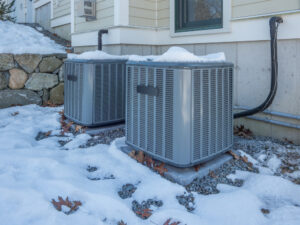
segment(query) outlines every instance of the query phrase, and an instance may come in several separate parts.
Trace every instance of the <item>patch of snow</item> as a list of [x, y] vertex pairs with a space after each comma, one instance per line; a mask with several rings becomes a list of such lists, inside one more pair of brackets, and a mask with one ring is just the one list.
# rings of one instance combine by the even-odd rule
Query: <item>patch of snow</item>
[[80, 134], [75, 137], [74, 139], [67, 143], [64, 147], [68, 149], [75, 149], [79, 147], [79, 146], [85, 144], [90, 138], [91, 140], [91, 136], [88, 134], [87, 134], [83, 133], [85, 134]]
[[[5, 126], [0, 127], [0, 218], [1, 224], [17, 225], [51, 225], [56, 224], [73, 225], [116, 224], [122, 220], [128, 224], [148, 225], [153, 224], [162, 224], [171, 217], [173, 222], [179, 221], [183, 224], [192, 225], [198, 224], [207, 225], [271, 225], [275, 224], [298, 225], [300, 212], [300, 187], [281, 177], [238, 171], [232, 177], [244, 180], [244, 185], [240, 188], [222, 184], [217, 186], [221, 193], [207, 196], [193, 193], [195, 210], [191, 213], [187, 212], [184, 206], [178, 203], [176, 196], [184, 194], [186, 190], [183, 186], [170, 182], [120, 151], [119, 147], [125, 145], [125, 138], [116, 139], [110, 146], [101, 144], [85, 149], [77, 148], [81, 143], [88, 140], [89, 136], [84, 134], [76, 136], [70, 135], [69, 151], [64, 151], [65, 147], [61, 147], [57, 142], [67, 137], [54, 136], [60, 132], [59, 111], [63, 108], [45, 108], [32, 105], [21, 107], [13, 107], [0, 110], [0, 121], [6, 121]], [[157, 199], [163, 201], [163, 206], [159, 208], [153, 207], [153, 214], [148, 220], [139, 219], [131, 209], [133, 200], [140, 202], [148, 199]], [[83, 203], [76, 212], [68, 216], [54, 208], [51, 203], [52, 198], [57, 200], [57, 196], [68, 197], [73, 200], [78, 200]], [[118, 192], [123, 185], [128, 183], [134, 184], [137, 188], [131, 198], [123, 200], [119, 197]], [[39, 132], [46, 132], [52, 130], [50, 137], [39, 141], [34, 140]], [[98, 176], [113, 175], [115, 179], [92, 180], [88, 179], [92, 173], [94, 178]], [[87, 171], [88, 166], [97, 167], [97, 171], [91, 173]], [[270, 214], [265, 215], [261, 212], [262, 208], [270, 209]], [[20, 114], [14, 115], [15, 111]]]
[[90, 51], [79, 54], [68, 54], [68, 59], [76, 59], [93, 60], [108, 60], [112, 59], [119, 60], [127, 60], [128, 58], [128, 56], [124, 56], [112, 55], [107, 53], [103, 51], [95, 50], [97, 51]]
[[71, 59], [97, 60], [108, 60], [112, 59], [121, 60], [126, 60], [140, 62], [146, 61], [161, 62], [193, 62], [197, 63], [202, 62], [202, 63], [209, 62], [222, 62], [226, 60], [224, 52], [219, 53], [211, 54], [204, 56], [197, 56], [191, 53], [183, 48], [177, 47], [172, 47], [162, 55], [158, 56], [150, 55], [146, 56], [134, 55], [124, 55], [120, 56], [116, 55], [111, 55], [103, 51], [91, 51], [85, 52], [81, 54], [68, 54], [68, 58]]
[[222, 62], [226, 60], [225, 55], [223, 52], [219, 53], [211, 54], [204, 56], [197, 56], [183, 48], [179, 47], [171, 47], [169, 50], [160, 56], [156, 57], [153, 61], [158, 62], [195, 62], [199, 63], [200, 62], [204, 63], [207, 62]]
[[277, 171], [278, 168], [280, 168], [281, 162], [281, 161], [276, 155], [272, 155], [274, 156], [270, 159], [269, 160], [267, 163], [268, 167], [273, 171]]
[[6, 21], [0, 21], [0, 31], [1, 35], [0, 46], [0, 53], [22, 54], [26, 53], [39, 54], [65, 53], [64, 47], [57, 44], [52, 40], [37, 31], [31, 27]]

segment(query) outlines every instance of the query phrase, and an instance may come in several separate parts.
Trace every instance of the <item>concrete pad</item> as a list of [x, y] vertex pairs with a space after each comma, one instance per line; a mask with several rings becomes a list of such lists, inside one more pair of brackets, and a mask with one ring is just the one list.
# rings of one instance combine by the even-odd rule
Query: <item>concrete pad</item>
[[[231, 155], [225, 153], [201, 165], [198, 171], [195, 171], [194, 167], [184, 168], [180, 168], [168, 165], [164, 167], [168, 170], [164, 175], [165, 178], [171, 181], [179, 184], [184, 186], [190, 184], [193, 180], [197, 178], [201, 178], [209, 174], [210, 171], [215, 170], [222, 166], [225, 163], [229, 161], [233, 158]], [[132, 148], [128, 146], [120, 145], [121, 146], [116, 146], [123, 152], [127, 154], [128, 154], [133, 150]]]

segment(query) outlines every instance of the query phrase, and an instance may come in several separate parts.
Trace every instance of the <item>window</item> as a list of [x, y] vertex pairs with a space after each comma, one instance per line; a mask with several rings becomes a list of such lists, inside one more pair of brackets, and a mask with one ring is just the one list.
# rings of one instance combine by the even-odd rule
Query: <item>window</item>
[[180, 32], [200, 30], [215, 29], [223, 28], [223, 0], [175, 0], [175, 32]]

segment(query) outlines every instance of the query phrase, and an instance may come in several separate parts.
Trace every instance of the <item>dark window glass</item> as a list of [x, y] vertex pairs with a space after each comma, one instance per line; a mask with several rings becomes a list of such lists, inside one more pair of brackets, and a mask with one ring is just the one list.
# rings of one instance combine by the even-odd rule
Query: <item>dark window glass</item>
[[191, 30], [200, 30], [211, 29], [222, 28], [223, 20], [223, 0], [175, 0], [175, 32], [179, 32]]

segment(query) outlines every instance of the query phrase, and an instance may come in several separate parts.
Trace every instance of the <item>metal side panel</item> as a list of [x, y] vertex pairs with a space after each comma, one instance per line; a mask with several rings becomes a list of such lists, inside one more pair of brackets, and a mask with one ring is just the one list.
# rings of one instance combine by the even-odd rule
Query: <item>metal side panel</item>
[[192, 150], [191, 141], [191, 136], [192, 106], [192, 99], [191, 94], [192, 90], [191, 81], [191, 70], [187, 69], [174, 70], [174, 82], [173, 112], [174, 110], [173, 131], [174, 136], [173, 139], [173, 158], [172, 162], [179, 166], [189, 166], [191, 163], [191, 148]]

